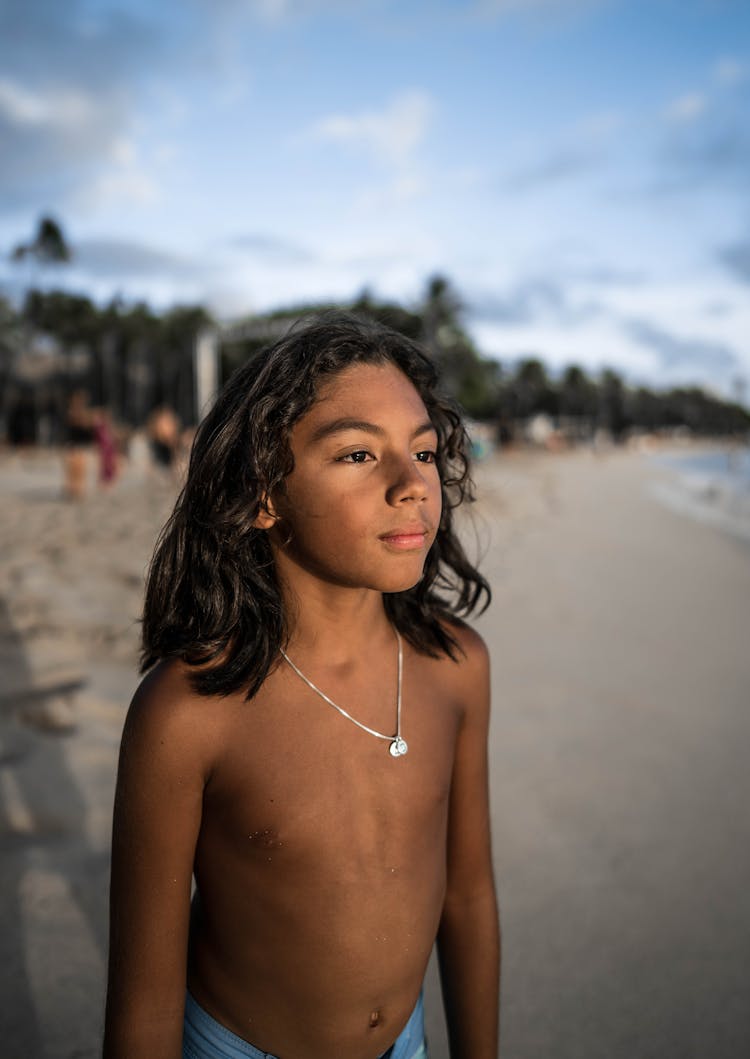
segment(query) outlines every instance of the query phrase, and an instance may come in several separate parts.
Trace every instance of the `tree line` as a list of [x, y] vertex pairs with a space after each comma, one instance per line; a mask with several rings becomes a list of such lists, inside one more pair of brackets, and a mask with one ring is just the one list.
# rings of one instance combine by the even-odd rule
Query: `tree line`
[[[40, 290], [32, 285], [18, 308], [0, 294], [0, 412], [6, 432], [15, 408], [25, 404], [30, 417], [44, 415], [53, 425], [49, 440], [59, 440], [62, 408], [72, 389], [84, 389], [93, 405], [107, 406], [121, 424], [140, 427], [156, 405], [169, 404], [186, 424], [195, 422], [193, 352], [197, 335], [208, 327], [217, 334], [223, 378], [296, 320], [320, 309], [342, 307], [375, 319], [424, 344], [440, 368], [444, 387], [472, 419], [493, 425], [502, 441], [513, 440], [533, 417], [542, 414], [571, 439], [585, 440], [602, 428], [618, 441], [634, 431], [655, 432], [683, 428], [699, 436], [745, 433], [750, 429], [750, 413], [736, 402], [727, 401], [696, 386], [661, 390], [631, 386], [611, 367], [593, 376], [574, 363], [553, 378], [541, 358], [529, 357], [505, 364], [479, 351], [464, 326], [464, 310], [459, 295], [447, 278], [431, 277], [418, 303], [410, 306], [378, 299], [366, 290], [346, 306], [298, 305], [251, 317], [221, 328], [202, 305], [181, 306], [159, 313], [144, 302], [129, 305], [117, 298], [100, 307], [90, 297], [61, 290]], [[68, 261], [72, 254], [59, 227], [49, 218], [43, 218], [33, 239], [12, 249], [11, 259], [39, 267]]]
[[[459, 296], [447, 278], [437, 275], [429, 280], [422, 299], [413, 308], [376, 299], [367, 290], [345, 308], [379, 321], [424, 344], [439, 367], [444, 387], [472, 419], [494, 425], [502, 441], [513, 440], [533, 417], [543, 413], [572, 440], [589, 440], [599, 428], [608, 432], [617, 442], [632, 432], [660, 432], [683, 428], [697, 435], [712, 436], [745, 433], [750, 429], [750, 412], [735, 402], [727, 401], [696, 386], [663, 390], [629, 386], [618, 372], [608, 367], [593, 377], [579, 365], [570, 364], [554, 379], [541, 358], [529, 357], [505, 364], [480, 352], [462, 324], [464, 310]], [[259, 326], [256, 333], [233, 341], [229, 332], [223, 348], [222, 364], [226, 374], [266, 344], [267, 329]], [[301, 305], [254, 318], [257, 323], [275, 321], [282, 325], [316, 310], [336, 307]]]

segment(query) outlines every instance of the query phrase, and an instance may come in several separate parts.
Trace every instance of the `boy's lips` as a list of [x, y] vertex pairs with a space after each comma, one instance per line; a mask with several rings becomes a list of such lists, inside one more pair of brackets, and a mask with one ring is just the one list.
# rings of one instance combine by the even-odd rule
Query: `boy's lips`
[[416, 525], [396, 528], [381, 535], [379, 539], [385, 543], [401, 550], [417, 549], [423, 547], [429, 530], [422, 524]]

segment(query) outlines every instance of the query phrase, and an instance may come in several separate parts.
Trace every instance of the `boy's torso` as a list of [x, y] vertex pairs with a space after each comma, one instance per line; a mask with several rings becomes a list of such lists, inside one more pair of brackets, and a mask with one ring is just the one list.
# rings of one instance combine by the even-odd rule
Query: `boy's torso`
[[[441, 912], [445, 883], [445, 846], [454, 745], [461, 718], [460, 666], [447, 659], [433, 660], [408, 649], [404, 670], [402, 731], [410, 747], [406, 757], [392, 758], [387, 744], [349, 723], [285, 668], [274, 671], [256, 698], [247, 704], [239, 697], [205, 704], [213, 711], [212, 773], [205, 790], [203, 819], [196, 854], [197, 891], [192, 922], [189, 986], [196, 999], [233, 1032], [271, 1053], [310, 1059], [332, 1054], [371, 1059], [387, 1049], [406, 1022], [417, 998]], [[395, 702], [382, 703], [363, 686], [353, 690], [361, 711], [351, 701], [341, 702], [356, 716], [380, 731], [395, 731]]]

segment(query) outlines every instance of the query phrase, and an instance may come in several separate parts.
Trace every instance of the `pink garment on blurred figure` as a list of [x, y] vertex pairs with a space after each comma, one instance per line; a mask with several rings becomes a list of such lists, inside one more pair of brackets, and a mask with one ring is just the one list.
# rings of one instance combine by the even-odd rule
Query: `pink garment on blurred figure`
[[117, 451], [114, 435], [107, 417], [103, 415], [96, 418], [95, 434], [99, 455], [99, 481], [104, 485], [109, 485], [114, 481], [117, 471]]

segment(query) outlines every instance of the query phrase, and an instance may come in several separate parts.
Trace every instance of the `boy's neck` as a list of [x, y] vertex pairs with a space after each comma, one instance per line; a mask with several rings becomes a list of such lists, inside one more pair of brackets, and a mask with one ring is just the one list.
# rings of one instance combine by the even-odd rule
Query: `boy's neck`
[[334, 586], [322, 586], [318, 592], [305, 592], [304, 604], [296, 593], [288, 599], [287, 613], [290, 617], [289, 653], [323, 653], [330, 661], [344, 663], [353, 656], [361, 657], [362, 650], [371, 649], [381, 641], [386, 643], [393, 639], [391, 624], [385, 612], [382, 593], [365, 589], [345, 589]]

